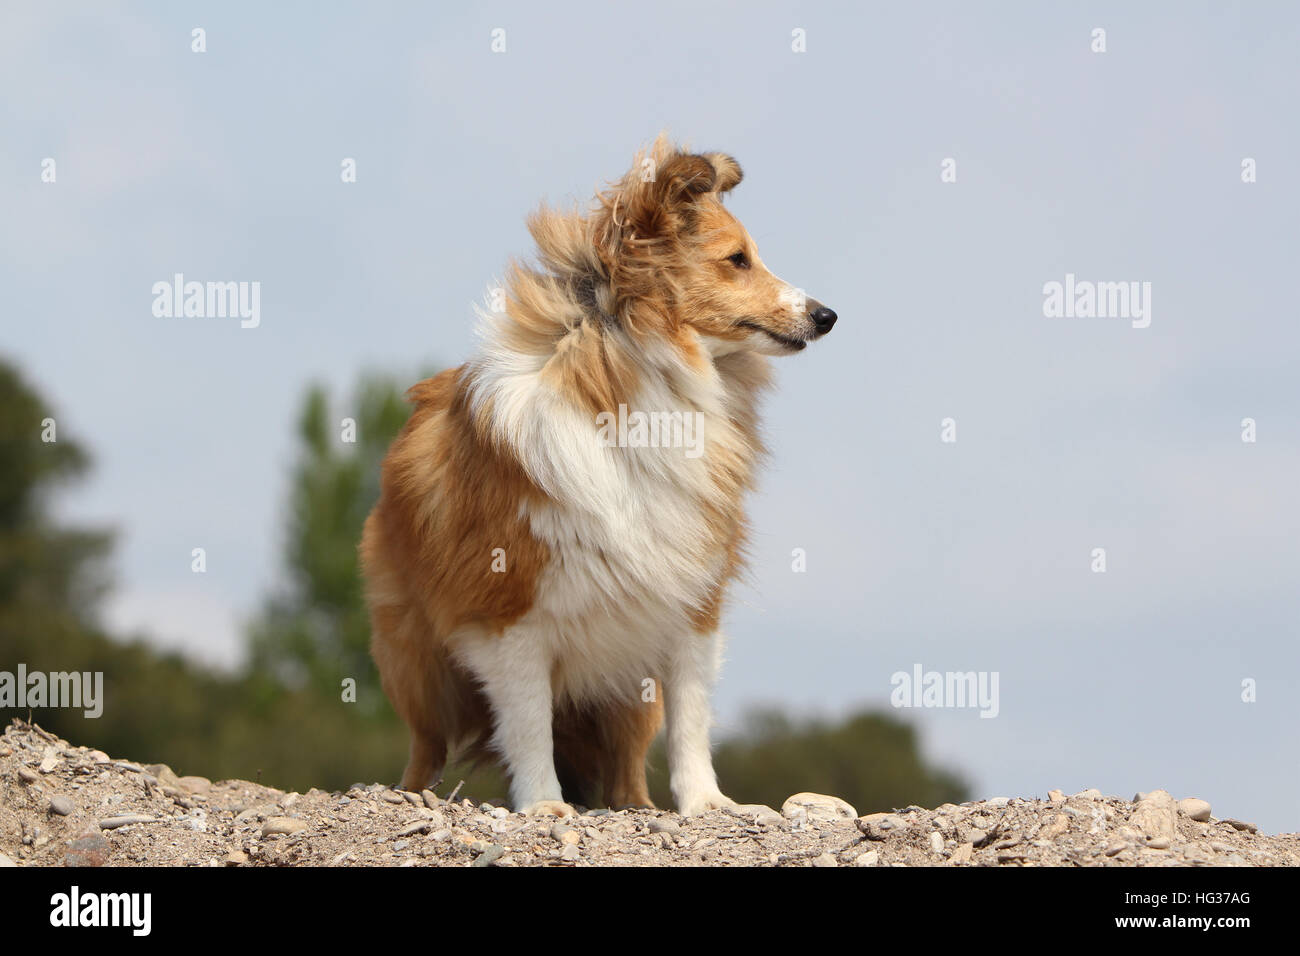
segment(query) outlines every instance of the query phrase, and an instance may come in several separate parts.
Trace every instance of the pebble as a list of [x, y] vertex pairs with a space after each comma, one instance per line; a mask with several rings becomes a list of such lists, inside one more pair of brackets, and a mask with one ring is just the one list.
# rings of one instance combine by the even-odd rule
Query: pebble
[[10, 868], [18, 866], [13, 860], [2, 852], [0, 852], [0, 868]]
[[864, 867], [877, 865], [879, 858], [879, 854], [877, 850], [871, 850], [857, 856], [854, 861], [854, 865]]
[[50, 811], [56, 815], [67, 816], [73, 813], [75, 808], [71, 800], [64, 796], [60, 795], [50, 799]]
[[752, 804], [748, 805], [738, 805], [725, 808], [727, 813], [758, 825], [771, 826], [782, 824], [786, 818], [773, 808], [760, 804]]
[[796, 808], [801, 808], [810, 820], [819, 821], [838, 821], [854, 819], [859, 815], [854, 807], [840, 798], [828, 795], [804, 792], [791, 795], [783, 804], [781, 811], [785, 817], [791, 818]]
[[1219, 822], [1229, 825], [1235, 829], [1241, 831], [1245, 831], [1251, 833], [1258, 833], [1258, 827], [1254, 824], [1230, 818], [1225, 818]]
[[1067, 831], [1069, 826], [1069, 818], [1063, 814], [1056, 813], [1043, 825], [1038, 834], [1039, 838], [1046, 840], [1053, 840]]
[[510, 811], [504, 807], [495, 807], [490, 810], [488, 815], [492, 818], [499, 820], [507, 818], [510, 814]]
[[856, 824], [859, 830], [872, 840], [884, 840], [893, 834], [901, 832], [907, 828], [907, 822], [900, 817], [889, 813], [877, 813], [861, 817], [856, 820]]
[[263, 837], [278, 834], [288, 835], [297, 833], [308, 829], [309, 825], [306, 821], [288, 817], [270, 817], [264, 823], [261, 832]]
[[426, 789], [421, 791], [421, 798], [427, 808], [432, 809], [437, 809], [442, 805], [443, 801], [430, 790]]
[[1011, 798], [1005, 797], [996, 797], [983, 801], [988, 806], [999, 809], [1004, 808], [1010, 803]]
[[942, 854], [944, 847], [944, 840], [941, 834], [936, 831], [932, 831], [929, 836], [930, 849], [932, 853], [938, 855]]
[[1129, 818], [1129, 824], [1138, 829], [1148, 842], [1155, 840], [1172, 840], [1176, 833], [1176, 809], [1172, 797], [1165, 790], [1155, 790], [1143, 795], [1143, 799], [1139, 801]]
[[99, 867], [106, 864], [110, 847], [106, 839], [97, 831], [87, 831], [71, 842], [64, 854], [64, 863], [68, 866], [78, 867], [82, 866]]
[[1098, 800], [1103, 799], [1102, 793], [1098, 790], [1094, 788], [1089, 788], [1074, 795], [1075, 799], [1092, 800]]
[[36, 782], [39, 778], [38, 774], [25, 767], [19, 767], [17, 771], [18, 776], [21, 781], [27, 784]]
[[649, 826], [650, 833], [654, 834], [661, 833], [666, 833], [670, 835], [677, 835], [681, 829], [679, 825], [666, 817], [659, 817], [650, 821]]
[[391, 790], [384, 790], [381, 795], [384, 800], [393, 804], [401, 804], [405, 802], [404, 797], [400, 794]]
[[550, 837], [557, 842], [563, 842], [563, 838], [569, 833], [572, 832], [572, 828], [565, 824], [557, 822], [551, 825], [548, 832]]
[[1066, 798], [1063, 792], [1057, 788], [1048, 792], [1048, 800], [1053, 805], [1057, 805], [1065, 802]]
[[212, 783], [208, 778], [195, 775], [191, 775], [179, 778], [178, 783], [181, 789], [193, 794], [207, 794], [211, 789]]
[[249, 856], [243, 851], [235, 851], [228, 854], [224, 857], [224, 865], [233, 866], [241, 865], [248, 862]]
[[105, 753], [99, 750], [93, 750], [88, 754], [93, 763], [98, 764], [105, 764], [110, 762], [111, 758]]
[[426, 833], [432, 827], [432, 821], [426, 820], [422, 820], [411, 824], [399, 831], [396, 835], [398, 837], [408, 837], [420, 833]]
[[496, 844], [490, 844], [485, 847], [478, 857], [474, 860], [472, 865], [476, 867], [485, 867], [490, 866], [497, 862], [505, 853], [504, 847]]
[[395, 841], [392, 845], [392, 850], [395, 852], [400, 852], [406, 849], [410, 845], [410, 841], [404, 839]]
[[838, 867], [838, 862], [833, 854], [828, 851], [812, 859], [812, 866], [817, 867]]
[[972, 843], [963, 843], [955, 849], [950, 858], [951, 862], [956, 863], [969, 863], [972, 858], [974, 848]]
[[1191, 819], [1198, 822], [1208, 822], [1211, 815], [1211, 804], [1206, 801], [1195, 798], [1186, 798], [1178, 802], [1178, 810]]
[[129, 814], [105, 818], [99, 821], [100, 828], [105, 830], [114, 829], [133, 824], [156, 822], [156, 818], [137, 814]]
[[559, 858], [565, 862], [577, 862], [582, 858], [578, 846], [570, 844], [563, 847]]

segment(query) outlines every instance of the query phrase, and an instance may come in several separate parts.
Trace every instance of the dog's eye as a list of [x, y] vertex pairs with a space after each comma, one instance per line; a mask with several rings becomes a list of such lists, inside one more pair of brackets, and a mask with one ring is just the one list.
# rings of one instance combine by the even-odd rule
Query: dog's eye
[[728, 261], [738, 268], [747, 269], [751, 266], [744, 251], [739, 251], [728, 257]]

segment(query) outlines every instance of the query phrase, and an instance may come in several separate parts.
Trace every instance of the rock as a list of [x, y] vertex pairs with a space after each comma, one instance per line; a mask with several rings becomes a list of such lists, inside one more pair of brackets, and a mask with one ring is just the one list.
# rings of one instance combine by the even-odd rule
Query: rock
[[827, 795], [805, 792], [792, 795], [784, 802], [781, 811], [785, 817], [791, 818], [795, 808], [802, 808], [810, 821], [838, 821], [851, 820], [858, 816], [856, 809], [840, 798]]
[[871, 840], [884, 840], [897, 833], [901, 833], [908, 825], [906, 821], [900, 817], [889, 813], [877, 813], [860, 817], [855, 821], [859, 830]]
[[39, 767], [40, 773], [49, 773], [56, 769], [59, 765], [60, 761], [57, 750], [53, 747], [47, 747]]
[[147, 765], [143, 768], [144, 772], [156, 778], [158, 783], [161, 785], [180, 789], [180, 782], [178, 777], [167, 764], [154, 764], [152, 765]]
[[749, 805], [737, 805], [724, 808], [727, 813], [757, 825], [771, 826], [783, 824], [785, 819], [780, 813], [768, 806], [759, 804], [751, 804]]
[[1048, 792], [1048, 800], [1053, 805], [1058, 805], [1065, 802], [1066, 798], [1063, 792], [1057, 788]]
[[94, 831], [86, 831], [70, 843], [64, 852], [64, 865], [75, 867], [100, 867], [106, 864], [110, 848], [108, 841], [99, 833]]
[[421, 791], [421, 798], [425, 806], [430, 809], [438, 809], [444, 802], [430, 790], [426, 789]]
[[572, 863], [581, 860], [581, 854], [578, 846], [570, 844], [563, 847], [559, 857], [562, 861]]
[[860, 854], [854, 859], [853, 864], [856, 866], [864, 867], [877, 865], [879, 858], [879, 854], [877, 850], [871, 850], [864, 853]]
[[1163, 850], [1168, 849], [1172, 844], [1171, 838], [1167, 836], [1158, 836], [1148, 840], [1145, 844], [1147, 848], [1155, 850]]
[[1220, 822], [1228, 825], [1239, 831], [1245, 831], [1251, 833], [1258, 833], [1258, 828], [1255, 824], [1245, 822], [1230, 818], [1224, 818]]
[[1148, 843], [1153, 840], [1172, 840], [1176, 834], [1176, 809], [1172, 797], [1165, 790], [1154, 790], [1144, 795], [1143, 799], [1139, 801], [1129, 818], [1128, 823], [1139, 831]]
[[400, 838], [412, 836], [418, 833], [427, 833], [432, 825], [433, 821], [429, 820], [423, 820], [414, 822], [401, 830], [395, 835]]
[[405, 798], [399, 793], [389, 790], [384, 790], [381, 795], [383, 800], [393, 804], [401, 804], [405, 802]]
[[68, 816], [74, 812], [75, 807], [71, 800], [64, 796], [60, 795], [53, 797], [50, 801], [49, 808], [51, 813], [61, 816]]
[[941, 834], [936, 831], [932, 831], [929, 836], [930, 849], [933, 854], [938, 855], [942, 855], [944, 848], [944, 840]]
[[211, 790], [212, 784], [208, 778], [195, 775], [191, 775], [179, 778], [178, 784], [181, 789], [193, 794], [206, 794]]
[[99, 750], [91, 750], [88, 757], [96, 764], [108, 764], [112, 759], [105, 753]]
[[233, 851], [225, 856], [223, 859], [224, 864], [228, 866], [237, 866], [247, 863], [249, 858], [247, 854], [243, 851]]
[[1089, 788], [1074, 795], [1074, 799], [1091, 800], [1098, 800], [1103, 799], [1102, 793], [1098, 790], [1094, 788]]
[[973, 844], [969, 843], [963, 843], [954, 850], [950, 858], [953, 863], [970, 863], [973, 853]]
[[421, 795], [410, 791], [399, 791], [401, 796], [409, 803], [413, 805], [422, 805], [422, 800]]
[[1195, 798], [1186, 798], [1178, 802], [1178, 811], [1195, 821], [1200, 822], [1209, 822], [1211, 815], [1211, 804], [1206, 801]]
[[982, 801], [987, 805], [993, 808], [998, 809], [1004, 808], [1010, 804], [1010, 798], [1006, 797], [995, 797]]
[[681, 829], [679, 825], [666, 817], [659, 817], [650, 821], [649, 826], [649, 830], [651, 834], [664, 833], [674, 836], [680, 833]]
[[30, 784], [36, 782], [39, 778], [38, 774], [25, 767], [20, 766], [17, 770], [17, 774], [20, 780], [25, 784]]
[[303, 820], [287, 817], [270, 817], [264, 823], [261, 832], [263, 837], [274, 835], [289, 835], [301, 832], [309, 828], [309, 824]]
[[505, 848], [496, 844], [491, 844], [486, 846], [476, 859], [474, 860], [472, 865], [476, 867], [484, 867], [491, 866], [497, 862], [505, 853]]
[[148, 823], [157, 822], [156, 818], [148, 816], [136, 814], [123, 815], [105, 818], [99, 821], [100, 828], [106, 830], [116, 829], [125, 826], [141, 823]]
[[1068, 830], [1069, 824], [1069, 819], [1064, 814], [1056, 813], [1047, 821], [1039, 831], [1038, 838], [1046, 840], [1054, 840]]
[[838, 867], [838, 862], [833, 854], [827, 851], [812, 859], [812, 866], [817, 867]]

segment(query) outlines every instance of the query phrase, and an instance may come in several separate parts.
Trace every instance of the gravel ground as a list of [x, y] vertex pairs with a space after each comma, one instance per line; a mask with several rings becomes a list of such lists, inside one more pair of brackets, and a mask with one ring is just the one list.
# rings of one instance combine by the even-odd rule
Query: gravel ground
[[863, 814], [836, 797], [797, 793], [779, 809], [748, 805], [688, 819], [671, 812], [591, 810], [573, 818], [532, 817], [462, 798], [450, 803], [430, 793], [404, 793], [381, 785], [355, 786], [345, 793], [287, 793], [245, 781], [212, 782], [196, 775], [179, 777], [165, 765], [142, 765], [70, 744], [19, 720], [0, 739], [0, 866], [247, 866], [292, 865], [405, 866], [1045, 866], [1300, 866], [1300, 834], [1261, 835], [1251, 823], [1214, 817], [1205, 801], [1174, 798], [1160, 789], [1128, 800], [1089, 791], [1069, 796], [1053, 791], [1045, 798], [999, 798], [929, 809], [916, 806]]

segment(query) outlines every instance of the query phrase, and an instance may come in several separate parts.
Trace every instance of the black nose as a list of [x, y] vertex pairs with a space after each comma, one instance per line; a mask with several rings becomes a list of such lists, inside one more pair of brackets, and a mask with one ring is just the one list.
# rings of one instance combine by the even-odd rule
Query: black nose
[[820, 306], [809, 314], [814, 323], [819, 334], [824, 334], [830, 331], [837, 321], [837, 314], [832, 310], [826, 307]]

